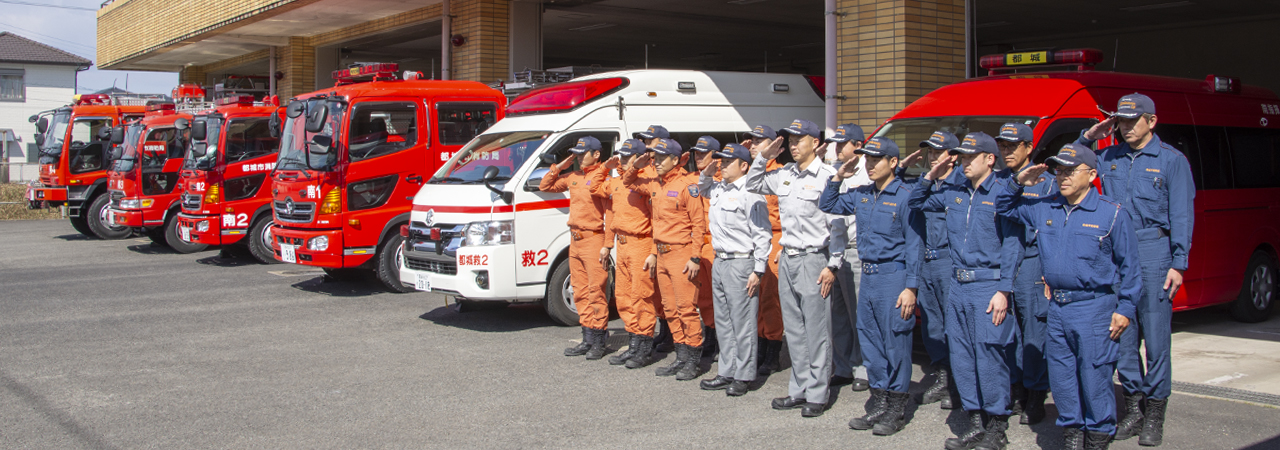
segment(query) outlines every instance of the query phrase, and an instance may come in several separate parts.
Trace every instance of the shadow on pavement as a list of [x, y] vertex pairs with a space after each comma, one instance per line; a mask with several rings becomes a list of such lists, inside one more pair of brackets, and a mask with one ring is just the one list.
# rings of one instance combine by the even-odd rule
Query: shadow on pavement
[[230, 257], [221, 255], [212, 256], [199, 259], [197, 263], [204, 265], [220, 267], [239, 267], [246, 266], [265, 265], [255, 259], [236, 256]]
[[97, 238], [92, 238], [81, 234], [75, 233], [77, 234], [70, 234], [58, 236], [54, 236], [54, 238], [66, 241], [78, 241], [101, 240]]
[[292, 287], [303, 291], [337, 297], [362, 297], [386, 292], [381, 286], [361, 280], [357, 281], [340, 281], [323, 275], [294, 283]]
[[43, 396], [16, 380], [7, 373], [0, 372], [0, 386], [27, 404], [34, 411], [46, 420], [55, 424], [74, 439], [91, 448], [113, 449], [117, 448], [106, 441], [104, 437], [90, 428], [82, 425], [74, 419], [71, 415], [48, 400]]
[[147, 255], [165, 255], [180, 254], [169, 247], [153, 243], [148, 243], [146, 244], [129, 245], [127, 249], [135, 253]]
[[1263, 340], [1275, 342], [1280, 342], [1280, 316], [1273, 315], [1270, 319], [1257, 323], [1244, 323], [1232, 319], [1225, 307], [1210, 307], [1202, 309], [1175, 313], [1172, 317], [1172, 332], [1176, 334], [1182, 332], [1246, 339]]
[[1267, 440], [1255, 443], [1246, 447], [1241, 448], [1241, 450], [1275, 450], [1280, 449], [1280, 435], [1267, 439]]
[[453, 304], [438, 307], [419, 316], [423, 320], [430, 321], [438, 325], [484, 332], [516, 332], [535, 328], [552, 327], [556, 326], [546, 314], [544, 309], [538, 304], [517, 304], [504, 308], [459, 312], [457, 307]]

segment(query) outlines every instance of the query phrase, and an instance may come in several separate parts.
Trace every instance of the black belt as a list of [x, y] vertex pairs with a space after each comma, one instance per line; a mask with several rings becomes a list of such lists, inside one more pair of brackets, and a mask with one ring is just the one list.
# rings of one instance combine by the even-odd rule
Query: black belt
[[1067, 304], [1079, 301], [1093, 299], [1104, 295], [1108, 295], [1112, 293], [1111, 287], [1100, 287], [1092, 290], [1084, 289], [1078, 290], [1056, 289], [1051, 288], [1051, 300], [1056, 303], [1061, 304]]
[[955, 269], [954, 275], [957, 281], [962, 282], [989, 281], [1000, 279], [1000, 269]]
[[1156, 227], [1158, 228], [1148, 228], [1136, 230], [1135, 235], [1139, 241], [1157, 240], [1169, 236], [1169, 234], [1165, 229]]
[[926, 248], [924, 251], [924, 261], [930, 261], [940, 259], [949, 250], [945, 248], [939, 249], [930, 249]]
[[890, 262], [878, 263], [862, 263], [862, 273], [865, 274], [893, 273], [905, 269], [906, 267], [904, 262], [894, 261], [888, 261]]

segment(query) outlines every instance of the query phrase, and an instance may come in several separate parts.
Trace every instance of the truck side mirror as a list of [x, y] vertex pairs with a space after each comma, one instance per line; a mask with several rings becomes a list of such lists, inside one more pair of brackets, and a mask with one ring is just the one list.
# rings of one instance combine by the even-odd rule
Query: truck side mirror
[[123, 154], [123, 148], [119, 146], [113, 146], [109, 158], [113, 161], [118, 160], [122, 158]]
[[190, 125], [190, 123], [186, 118], [182, 118], [175, 120], [174, 125], [176, 129], [181, 130], [187, 129]]
[[114, 127], [100, 127], [97, 132], [95, 138], [100, 141], [109, 141]]
[[305, 131], [313, 133], [318, 133], [324, 130], [328, 112], [328, 108], [324, 105], [318, 103], [316, 108], [315, 108], [306, 115]]
[[193, 141], [204, 141], [207, 137], [207, 120], [196, 120], [190, 123], [190, 136]]
[[514, 193], [503, 191], [493, 186], [491, 182], [497, 178], [501, 170], [496, 166], [489, 166], [484, 171], [481, 179], [485, 187], [499, 196], [505, 203], [510, 204], [514, 201]]
[[317, 155], [324, 155], [328, 154], [333, 142], [332, 137], [324, 135], [314, 135], [311, 139], [308, 149], [309, 153]]
[[542, 179], [550, 172], [550, 168], [538, 168], [533, 170], [529, 177], [525, 182], [524, 189], [527, 192], [536, 192], [540, 191], [540, 184]]
[[286, 110], [286, 114], [288, 118], [296, 118], [300, 116], [305, 112], [306, 108], [306, 103], [302, 101], [294, 100], [288, 106]]
[[124, 141], [124, 127], [120, 126], [110, 128], [110, 133], [109, 140], [111, 144], [116, 145], [121, 145]]
[[39, 134], [44, 134], [48, 129], [48, 125], [49, 123], [47, 118], [42, 117], [35, 121], [35, 126]]
[[42, 134], [37, 134], [33, 137], [37, 147], [43, 147], [44, 143], [44, 135]]
[[31, 123], [36, 123], [39, 118], [39, 114], [34, 114], [36, 115], [29, 116], [28, 120], [30, 124]]
[[269, 133], [272, 138], [279, 138], [281, 133], [280, 131], [281, 123], [280, 117], [278, 113], [278, 107], [277, 111], [273, 112], [269, 117]]
[[208, 146], [207, 142], [197, 141], [192, 145], [191, 149], [192, 155], [198, 158], [202, 158], [206, 155]]

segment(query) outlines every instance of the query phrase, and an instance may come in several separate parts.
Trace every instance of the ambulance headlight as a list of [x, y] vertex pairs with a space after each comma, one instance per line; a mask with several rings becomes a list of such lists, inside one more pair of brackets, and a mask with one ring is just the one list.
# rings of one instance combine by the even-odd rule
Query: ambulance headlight
[[472, 222], [467, 227], [464, 243], [465, 246], [478, 246], [511, 244], [513, 240], [514, 221], [510, 220], [494, 221]]
[[207, 232], [209, 229], [209, 222], [207, 221], [201, 221], [197, 224], [196, 228], [198, 232]]
[[312, 238], [308, 241], [308, 249], [314, 251], [322, 251], [327, 250], [329, 245], [329, 241], [328, 237], [323, 235]]

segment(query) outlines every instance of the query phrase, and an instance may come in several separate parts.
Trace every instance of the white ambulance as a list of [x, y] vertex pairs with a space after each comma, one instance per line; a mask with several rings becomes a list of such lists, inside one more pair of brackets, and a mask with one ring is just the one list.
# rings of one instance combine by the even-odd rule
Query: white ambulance
[[822, 81], [795, 74], [744, 73], [659, 70], [631, 70], [592, 75], [526, 92], [507, 105], [506, 117], [458, 151], [416, 194], [410, 222], [400, 230], [405, 237], [400, 273], [402, 284], [451, 296], [463, 306], [476, 302], [543, 302], [552, 320], [567, 325], [578, 325], [566, 259], [571, 236], [566, 225], [569, 202], [567, 193], [541, 193], [537, 186], [552, 162], [562, 160], [581, 136], [594, 136], [602, 143], [606, 159], [620, 143], [652, 125], [664, 125], [686, 150], [702, 135], [710, 135], [725, 143], [743, 141], [753, 125], [763, 124], [781, 129], [797, 118], [823, 123], [823, 99], [816, 87]]

